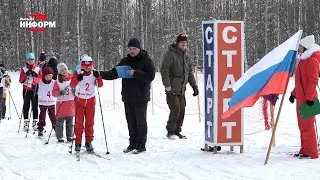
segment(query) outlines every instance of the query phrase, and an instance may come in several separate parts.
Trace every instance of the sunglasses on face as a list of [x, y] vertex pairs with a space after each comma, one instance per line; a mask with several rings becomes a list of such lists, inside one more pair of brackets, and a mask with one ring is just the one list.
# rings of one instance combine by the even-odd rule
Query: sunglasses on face
[[188, 35], [186, 34], [182, 34], [181, 37], [188, 37]]
[[27, 59], [27, 61], [33, 61], [35, 59]]

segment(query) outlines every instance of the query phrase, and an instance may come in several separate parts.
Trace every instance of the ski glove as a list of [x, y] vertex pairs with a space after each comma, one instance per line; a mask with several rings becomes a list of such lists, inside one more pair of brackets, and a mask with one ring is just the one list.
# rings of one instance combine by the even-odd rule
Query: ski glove
[[193, 88], [193, 92], [194, 90], [193, 96], [197, 96], [199, 94], [199, 90], [197, 86], [196, 86], [194, 87]]
[[72, 92], [75, 96], [76, 89], [71, 89]]
[[95, 78], [98, 78], [100, 75], [99, 71], [93, 70], [93, 74]]
[[165, 90], [167, 92], [171, 92], [171, 87], [166, 87]]
[[32, 75], [32, 71], [33, 72], [30, 68], [26, 73], [27, 76]]
[[295, 99], [295, 98], [292, 94], [289, 98], [290, 103], [294, 103]]
[[62, 95], [66, 95], [67, 91], [65, 90], [61, 90], [60, 93]]
[[83, 79], [83, 74], [78, 74], [77, 79], [79, 80], [77, 81], [82, 81]]
[[308, 106], [313, 106], [314, 105], [314, 101], [311, 101], [307, 100], [306, 103]]
[[32, 71], [32, 76], [34, 77], [38, 77], [38, 74], [34, 71]]

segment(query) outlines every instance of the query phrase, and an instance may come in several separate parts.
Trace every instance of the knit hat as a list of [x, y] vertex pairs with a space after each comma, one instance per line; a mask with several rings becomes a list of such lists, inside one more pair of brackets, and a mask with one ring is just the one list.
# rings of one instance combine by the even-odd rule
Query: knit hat
[[66, 64], [64, 63], [59, 63], [57, 66], [57, 70], [59, 74], [61, 73], [62, 69], [64, 69], [65, 68], [68, 72], [68, 68]]
[[91, 57], [89, 56], [85, 56], [81, 58], [81, 66], [93, 66], [93, 62]]
[[53, 68], [47, 67], [43, 68], [42, 71], [43, 77], [44, 77], [49, 74], [54, 74], [53, 70], [51, 69]]
[[128, 43], [128, 47], [135, 47], [139, 49], [141, 49], [140, 42], [138, 39], [134, 38], [130, 39]]
[[30, 52], [31, 53], [27, 53], [26, 55], [26, 59], [36, 60], [35, 59], [35, 55], [34, 54]]
[[39, 61], [45, 61], [46, 59], [46, 55], [44, 51], [40, 53]]
[[188, 41], [188, 35], [186, 34], [179, 34], [177, 37], [176, 42], [177, 44], [182, 41]]
[[313, 45], [315, 44], [315, 40], [314, 35], [310, 35], [306, 37], [302, 39], [301, 38], [300, 45], [301, 45], [307, 49], [310, 49], [312, 46]]

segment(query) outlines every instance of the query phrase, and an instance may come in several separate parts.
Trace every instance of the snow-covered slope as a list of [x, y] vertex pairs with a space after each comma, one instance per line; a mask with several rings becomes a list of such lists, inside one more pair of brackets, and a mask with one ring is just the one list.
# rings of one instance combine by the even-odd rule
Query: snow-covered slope
[[[123, 105], [121, 101], [121, 80], [115, 80], [115, 106], [113, 106], [113, 81], [104, 81], [104, 86], [100, 91], [107, 135], [107, 139], [110, 155], [105, 155], [106, 150], [99, 106], [97, 100], [95, 124], [95, 139], [93, 144], [97, 152], [110, 158], [110, 160], [103, 159], [87, 154], [82, 154], [81, 161], [77, 162], [75, 156], [68, 153], [68, 144], [57, 144], [54, 133], [48, 145], [31, 133], [26, 139], [23, 132], [17, 133], [19, 123], [19, 119], [15, 112], [13, 104], [11, 104], [11, 119], [0, 122], [0, 180], [37, 179], [62, 179], [66, 180], [83, 179], [90, 179], [149, 180], [180, 180], [242, 179], [246, 180], [251, 179], [320, 179], [320, 160], [300, 160], [292, 157], [287, 153], [299, 150], [299, 134], [295, 114], [295, 106], [289, 103], [286, 98], [276, 135], [276, 147], [272, 149], [268, 165], [263, 165], [271, 135], [269, 131], [245, 136], [245, 146], [244, 153], [240, 154], [237, 146], [234, 153], [229, 152], [229, 147], [222, 147], [222, 151], [216, 155], [199, 151], [203, 144], [203, 134], [204, 128], [203, 121], [199, 123], [197, 112], [197, 103], [196, 98], [192, 96], [192, 89], [188, 86], [187, 93], [187, 110], [183, 128], [183, 133], [189, 138], [185, 140], [169, 140], [165, 137], [166, 133], [165, 127], [169, 111], [165, 99], [164, 89], [161, 82], [161, 76], [157, 74], [154, 84], [153, 106], [150, 101], [148, 112], [148, 131], [147, 152], [137, 155], [122, 153], [122, 149], [128, 145], [128, 134]], [[20, 115], [22, 106], [22, 88], [18, 81], [18, 73], [12, 73], [13, 81], [11, 92]], [[48, 138], [51, 128], [49, 123], [47, 123], [45, 138]], [[288, 91], [292, 89], [293, 84], [291, 80]], [[200, 83], [203, 78], [200, 76]]]

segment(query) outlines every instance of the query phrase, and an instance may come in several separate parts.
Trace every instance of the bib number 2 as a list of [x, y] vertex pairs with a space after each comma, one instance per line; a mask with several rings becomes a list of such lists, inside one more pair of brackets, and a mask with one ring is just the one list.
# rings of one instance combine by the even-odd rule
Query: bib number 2
[[89, 91], [89, 87], [90, 87], [89, 83], [87, 83], [85, 84], [86, 88], [86, 91]]

